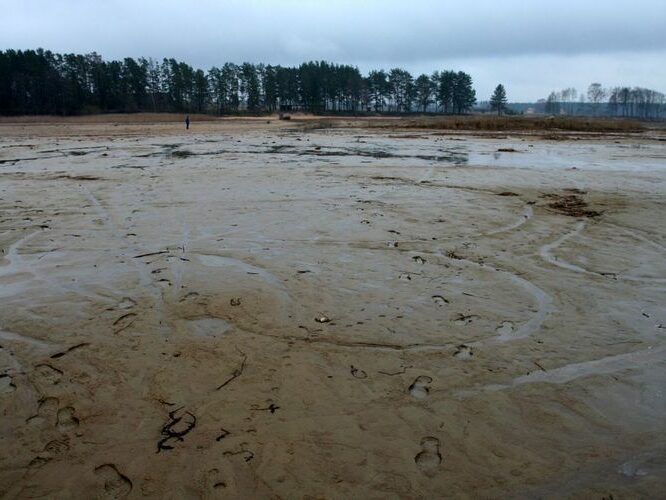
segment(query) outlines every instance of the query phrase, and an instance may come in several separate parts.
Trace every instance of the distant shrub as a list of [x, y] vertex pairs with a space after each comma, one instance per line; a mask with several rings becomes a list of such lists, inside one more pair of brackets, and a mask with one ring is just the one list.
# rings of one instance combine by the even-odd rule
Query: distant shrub
[[387, 127], [416, 128], [442, 130], [512, 131], [556, 131], [595, 132], [637, 132], [645, 129], [639, 121], [626, 119], [570, 117], [566, 116], [542, 116], [536, 117], [520, 115], [516, 116], [467, 115], [461, 116], [426, 117], [382, 123], [379, 122], [373, 125], [379, 127]]

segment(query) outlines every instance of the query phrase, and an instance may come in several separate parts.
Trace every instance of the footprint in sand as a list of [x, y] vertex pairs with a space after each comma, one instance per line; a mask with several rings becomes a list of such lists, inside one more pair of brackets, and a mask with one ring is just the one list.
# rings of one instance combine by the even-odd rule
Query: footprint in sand
[[352, 365], [351, 364], [350, 371], [351, 375], [356, 378], [359, 379], [363, 379], [367, 378], [367, 374], [365, 371], [358, 368]]
[[114, 333], [119, 333], [128, 328], [134, 323], [137, 317], [136, 313], [128, 313], [121, 316], [113, 322]]
[[28, 465], [28, 475], [30, 476], [34, 475], [37, 471], [46, 465], [46, 464], [52, 459], [48, 457], [38, 456], [32, 459]]
[[501, 336], [510, 335], [514, 330], [514, 326], [513, 322], [509, 321], [504, 321], [496, 328], [496, 332]]
[[193, 292], [189, 292], [182, 297], [181, 297], [179, 301], [182, 302], [193, 300], [191, 301], [198, 299], [200, 295], [198, 292], [192, 291]]
[[0, 374], [0, 394], [10, 393], [16, 391], [16, 386], [13, 381], [13, 379], [10, 375], [6, 374]]
[[223, 491], [232, 486], [230, 481], [220, 469], [216, 468], [212, 468], [205, 473], [204, 480], [204, 487], [206, 491]]
[[430, 477], [435, 475], [442, 461], [442, 456], [440, 452], [440, 440], [434, 437], [424, 437], [421, 442], [422, 451], [417, 454], [414, 459], [417, 466], [424, 474]]
[[42, 383], [45, 385], [55, 385], [59, 383], [62, 377], [63, 373], [62, 371], [48, 364], [43, 363], [35, 366], [35, 374], [37, 383]]
[[421, 400], [429, 396], [430, 389], [429, 385], [434, 380], [428, 376], [418, 376], [414, 381], [409, 387], [408, 391], [413, 398]]
[[474, 354], [472, 347], [462, 344], [458, 346], [456, 352], [452, 355], [456, 358], [465, 360], [473, 358]]
[[59, 404], [59, 400], [54, 397], [48, 397], [39, 401], [39, 405], [36, 414], [28, 418], [26, 422], [33, 423], [44, 423], [49, 422], [51, 426], [57, 419], [57, 415]]
[[431, 297], [434, 303], [439, 306], [442, 306], [449, 303], [447, 299], [440, 295], [434, 295]]
[[79, 419], [74, 415], [75, 411], [73, 407], [66, 407], [59, 410], [57, 414], [57, 427], [59, 431], [63, 432], [67, 432], [72, 430], [79, 426]]
[[473, 322], [475, 318], [476, 319], [480, 316], [474, 315], [465, 315], [461, 313], [458, 313], [453, 319], [454, 324], [461, 326], [467, 325]]
[[57, 440], [53, 440], [47, 443], [44, 448], [44, 451], [50, 454], [55, 456], [60, 455], [66, 453], [69, 449], [69, 444], [67, 438], [65, 439]]
[[99, 496], [102, 498], [109, 498], [118, 499], [127, 497], [132, 489], [132, 483], [128, 477], [119, 472], [116, 466], [112, 464], [104, 464], [94, 469], [95, 474], [102, 482], [102, 489]]
[[119, 309], [131, 309], [131, 308], [136, 306], [137, 302], [132, 299], [128, 297], [124, 297], [117, 305], [118, 310]]

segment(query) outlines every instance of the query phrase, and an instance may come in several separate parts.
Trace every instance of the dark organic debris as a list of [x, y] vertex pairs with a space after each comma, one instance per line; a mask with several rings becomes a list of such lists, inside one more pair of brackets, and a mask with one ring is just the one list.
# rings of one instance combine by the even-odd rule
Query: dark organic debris
[[509, 191], [505, 191], [503, 192], [497, 193], [497, 196], [512, 197], [520, 196], [517, 193]]
[[234, 370], [229, 378], [224, 382], [215, 389], [219, 390], [227, 385], [237, 378], [242, 374], [246, 364], [247, 356], [241, 352], [243, 358], [239, 367]]
[[542, 196], [552, 200], [548, 205], [548, 207], [564, 215], [574, 217], [586, 217], [593, 218], [603, 214], [600, 212], [588, 209], [588, 205], [586, 201], [578, 195], [574, 194], [561, 195], [561, 194], [548, 193]]
[[83, 181], [88, 181], [103, 180], [100, 177], [91, 175], [60, 175], [53, 178], [56, 179], [65, 179]]
[[240, 306], [241, 304], [241, 298], [239, 297], [235, 298], [231, 298], [230, 301], [230, 305], [234, 307]]
[[168, 413], [170, 419], [164, 425], [161, 430], [162, 439], [157, 443], [157, 454], [161, 451], [173, 449], [172, 443], [176, 441], [184, 441], [183, 437], [191, 431], [196, 425], [197, 420], [195, 415], [188, 411], [180, 412], [185, 407], [181, 407]]
[[379, 176], [373, 176], [369, 178], [372, 180], [383, 180], [398, 181], [402, 181], [406, 180], [400, 177], [390, 176], [377, 175]]
[[133, 257], [134, 259], [140, 258], [158, 255], [168, 253], [167, 249], [163, 251], [153, 252], [138, 255]]
[[[77, 349], [90, 345], [90, 343], [85, 342], [73, 346], [65, 350], [54, 354], [50, 356], [52, 360], [53, 359], [56, 359], [62, 357], [67, 354]], [[118, 319], [114, 325], [119, 321]]]
[[272, 414], [274, 414], [280, 407], [276, 405], [272, 402], [270, 405], [264, 408], [254, 407], [251, 409], [254, 411], [268, 411]]
[[533, 362], [541, 371], [545, 372], [547, 371], [541, 364], [536, 361], [533, 361]]
[[364, 371], [351, 365], [350, 368], [350, 372], [352, 376], [359, 379], [363, 379], [367, 378], [367, 373]]
[[190, 151], [186, 150], [178, 150], [171, 152], [171, 156], [179, 158], [185, 158], [193, 155], [195, 154]]
[[500, 148], [496, 151], [501, 152], [509, 152], [513, 153], [518, 152], [516, 149], [512, 148]]

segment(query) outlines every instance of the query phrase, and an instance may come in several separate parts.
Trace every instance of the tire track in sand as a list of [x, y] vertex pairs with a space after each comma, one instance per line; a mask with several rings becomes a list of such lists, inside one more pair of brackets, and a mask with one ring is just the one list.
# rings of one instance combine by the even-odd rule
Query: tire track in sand
[[[557, 267], [576, 273], [613, 279], [649, 283], [666, 283], [666, 278], [654, 278], [626, 275], [611, 273], [602, 273], [590, 270], [571, 263], [554, 255], [553, 251], [570, 239], [579, 235], [584, 230], [587, 225], [585, 221], [579, 221], [574, 225], [574, 229], [566, 233], [551, 243], [542, 246], [539, 250], [539, 256], [545, 261]], [[660, 248], [660, 245], [625, 230], [629, 234], [637, 238]]]
[[[155, 281], [148, 267], [140, 262], [135, 258], [130, 257], [130, 260], [136, 270], [139, 277], [139, 282], [142, 287], [151, 291], [151, 295], [153, 300], [153, 308], [157, 317], [159, 330], [166, 334], [169, 328], [164, 310], [163, 290]], [[124, 236], [124, 233], [115, 225], [109, 212], [87, 186], [80, 184], [79, 186], [84, 195], [95, 208], [103, 222], [114, 238], [124, 243], [137, 254], [142, 254], [147, 251], [138, 247]]]
[[539, 370], [514, 378], [509, 384], [488, 384], [477, 388], [456, 390], [454, 394], [461, 399], [465, 399], [479, 395], [486, 392], [494, 392], [512, 389], [521, 385], [539, 383], [564, 384], [585, 376], [612, 374], [629, 369], [635, 369], [638, 365], [642, 368], [664, 361], [664, 356], [666, 352], [666, 344], [656, 346], [650, 346], [646, 349], [622, 354], [609, 356], [593, 360], [568, 364], [546, 371]]

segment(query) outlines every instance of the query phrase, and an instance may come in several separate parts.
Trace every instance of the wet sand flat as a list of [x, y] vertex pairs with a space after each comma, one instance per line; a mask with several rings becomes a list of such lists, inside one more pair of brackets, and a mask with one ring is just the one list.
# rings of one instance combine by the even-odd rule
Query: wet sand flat
[[568, 138], [556, 141], [522, 135], [476, 136], [439, 132], [316, 127], [258, 120], [196, 123], [188, 133], [178, 124], [44, 124], [0, 125], [0, 409], [0, 495], [9, 498], [441, 498], [655, 497], [666, 489], [666, 143], [648, 135]]

